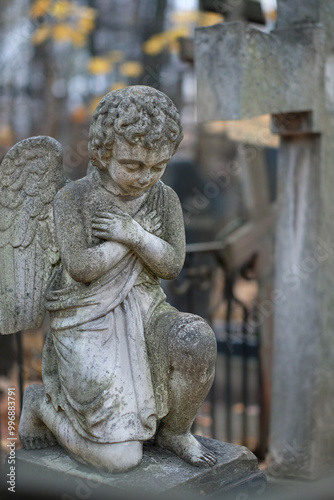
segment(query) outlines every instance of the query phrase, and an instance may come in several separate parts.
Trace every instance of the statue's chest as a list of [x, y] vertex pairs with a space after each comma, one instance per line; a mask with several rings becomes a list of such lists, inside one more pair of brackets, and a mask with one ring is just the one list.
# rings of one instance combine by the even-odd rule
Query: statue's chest
[[95, 245], [102, 242], [92, 235], [92, 223], [94, 218], [99, 212], [116, 213], [123, 212], [128, 214], [132, 217], [134, 217], [144, 209], [145, 212], [145, 204], [147, 196], [132, 200], [125, 201], [103, 189], [93, 192], [84, 197], [82, 201], [82, 217], [86, 235], [89, 245]]

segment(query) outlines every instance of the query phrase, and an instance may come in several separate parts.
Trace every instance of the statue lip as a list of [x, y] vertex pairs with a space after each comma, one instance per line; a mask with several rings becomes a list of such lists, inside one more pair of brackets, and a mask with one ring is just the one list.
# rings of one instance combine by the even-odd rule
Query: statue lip
[[148, 184], [142, 185], [131, 185], [130, 187], [133, 189], [140, 190], [144, 190], [150, 186], [149, 182]]

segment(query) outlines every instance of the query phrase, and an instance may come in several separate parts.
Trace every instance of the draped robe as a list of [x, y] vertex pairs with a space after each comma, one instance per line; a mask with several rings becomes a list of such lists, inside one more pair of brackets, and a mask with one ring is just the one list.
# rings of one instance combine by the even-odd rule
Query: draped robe
[[[46, 341], [43, 356], [43, 380], [47, 397], [57, 411], [64, 411], [74, 428], [81, 436], [94, 442], [109, 443], [137, 440], [148, 440], [154, 436], [156, 429], [156, 421], [167, 413], [167, 353], [155, 357], [154, 350], [159, 343], [166, 352], [166, 338], [158, 343], [148, 325], [158, 307], [175, 309], [165, 303], [165, 295], [160, 286], [160, 280], [153, 276], [134, 253], [130, 251], [116, 265], [101, 277], [88, 284], [75, 282], [67, 288], [58, 288], [56, 278], [48, 293], [46, 306], [50, 313], [51, 328]], [[166, 187], [161, 181], [151, 188], [145, 204], [149, 212], [156, 210], [163, 220], [166, 200]], [[149, 360], [147, 349], [147, 342], [155, 345]], [[160, 381], [152, 380], [152, 374], [159, 372]], [[165, 367], [157, 366], [164, 359]]]

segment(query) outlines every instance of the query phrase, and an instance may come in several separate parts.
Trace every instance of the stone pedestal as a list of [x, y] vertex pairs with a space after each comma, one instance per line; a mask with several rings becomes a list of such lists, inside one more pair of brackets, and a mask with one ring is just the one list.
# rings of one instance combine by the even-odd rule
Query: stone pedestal
[[79, 464], [58, 447], [35, 451], [18, 450], [16, 458], [16, 493], [30, 495], [36, 499], [42, 498], [67, 500], [88, 499], [100, 500], [117, 498], [174, 498], [213, 498], [236, 499], [240, 493], [247, 494], [247, 499], [265, 497], [267, 493], [267, 484], [265, 475], [258, 469], [257, 459], [247, 448], [201, 437], [197, 438], [217, 455], [217, 463], [213, 468], [202, 469], [189, 465], [168, 451], [160, 449], [149, 443], [144, 445], [144, 456], [140, 466], [126, 473], [120, 474], [105, 474]]

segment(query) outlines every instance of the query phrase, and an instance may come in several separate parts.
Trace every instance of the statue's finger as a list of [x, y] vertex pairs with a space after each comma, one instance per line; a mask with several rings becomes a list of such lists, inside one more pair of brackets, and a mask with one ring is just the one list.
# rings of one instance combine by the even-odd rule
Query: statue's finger
[[109, 239], [110, 237], [111, 236], [107, 233], [100, 232], [96, 233], [95, 232], [94, 236], [101, 239]]
[[98, 231], [102, 230], [104, 231], [108, 230], [109, 226], [105, 224], [93, 224], [93, 226], [92, 226], [94, 230], [100, 230]]
[[128, 215], [123, 210], [118, 207], [114, 206], [111, 213], [118, 215]]
[[99, 233], [99, 234], [103, 232], [103, 233], [110, 234], [110, 230], [109, 232], [108, 228], [104, 228], [100, 227], [102, 228], [95, 228], [91, 231], [94, 233]]
[[139, 212], [140, 215], [142, 216], [147, 214], [148, 208], [149, 207], [145, 206], [141, 208]]
[[120, 213], [102, 212], [96, 212], [95, 215], [95, 217], [105, 218], [110, 219], [112, 219], [116, 217], [121, 217], [126, 215], [124, 213]]
[[111, 223], [112, 225], [112, 221], [105, 219], [101, 219], [97, 220], [93, 220], [92, 223], [92, 227], [100, 226], [102, 225], [107, 228], [108, 227], [109, 227]]
[[109, 217], [113, 215], [111, 212], [99, 211], [95, 212], [95, 214], [97, 217]]
[[111, 221], [115, 220], [116, 216], [110, 217], [102, 217], [94, 216], [92, 219], [92, 221], [97, 220], [101, 221], [102, 220]]

